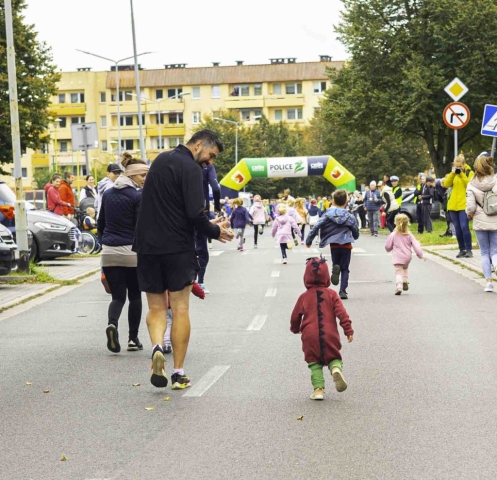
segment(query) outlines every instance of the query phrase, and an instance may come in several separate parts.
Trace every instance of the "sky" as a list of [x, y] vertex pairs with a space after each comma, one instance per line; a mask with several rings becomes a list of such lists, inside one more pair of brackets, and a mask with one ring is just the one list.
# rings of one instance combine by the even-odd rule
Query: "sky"
[[[164, 64], [186, 63], [188, 67], [211, 66], [213, 62], [219, 62], [223, 65], [234, 65], [238, 59], [248, 64], [269, 63], [270, 58], [297, 58], [297, 62], [319, 61], [319, 55], [330, 55], [334, 61], [347, 59], [346, 51], [334, 34], [334, 27], [339, 21], [342, 5], [339, 0], [314, 0], [307, 8], [297, 1], [267, 0], [253, 0], [245, 2], [233, 2], [226, 0], [190, 0], [184, 3], [159, 0], [134, 0], [137, 47], [138, 52], [154, 52], [141, 58], [139, 62], [145, 69], [164, 68]], [[72, 71], [84, 67], [90, 67], [94, 70], [109, 70], [110, 62], [76, 52], [77, 48], [115, 60], [119, 60], [133, 55], [130, 7], [130, 0], [27, 0], [26, 21], [34, 25], [40, 39], [52, 47], [54, 62], [63, 71]]]

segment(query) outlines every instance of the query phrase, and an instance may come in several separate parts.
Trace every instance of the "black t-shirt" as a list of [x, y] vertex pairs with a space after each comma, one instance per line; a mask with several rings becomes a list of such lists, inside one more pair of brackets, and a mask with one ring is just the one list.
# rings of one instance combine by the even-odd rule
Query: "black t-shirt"
[[212, 225], [204, 213], [204, 202], [203, 175], [201, 166], [195, 162], [192, 153], [184, 145], [180, 145], [172, 151], [159, 154], [152, 164], [147, 176], [143, 191], [133, 250], [140, 254], [159, 255], [195, 251], [194, 234], [195, 229], [209, 238], [218, 238], [220, 234], [220, 228], [216, 225]]

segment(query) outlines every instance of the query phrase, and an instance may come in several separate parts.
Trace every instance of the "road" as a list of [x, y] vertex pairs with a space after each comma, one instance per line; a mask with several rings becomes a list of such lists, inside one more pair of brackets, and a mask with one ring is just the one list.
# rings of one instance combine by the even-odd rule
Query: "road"
[[[338, 395], [328, 374], [325, 402], [313, 402], [307, 398], [312, 391], [309, 373], [301, 352], [300, 337], [289, 332], [290, 311], [303, 288], [302, 275], [308, 253], [302, 246], [290, 253], [289, 265], [279, 264], [279, 251], [266, 233], [255, 251], [249, 237], [245, 254], [216, 243], [206, 278], [211, 294], [203, 301], [192, 297], [192, 336], [186, 370], [195, 386], [186, 391], [157, 390], [149, 384], [150, 345], [144, 322], [140, 334], [146, 350], [115, 355], [106, 350], [105, 329], [108, 298], [97, 280], [17, 316], [0, 322], [0, 476], [1, 480], [100, 479], [336, 479], [496, 479], [497, 475], [495, 404], [497, 399], [495, 294], [484, 294], [480, 286], [434, 262], [413, 259], [409, 293], [394, 297], [393, 267], [383, 248], [385, 238], [361, 237], [353, 254], [347, 307], [355, 328], [354, 342], [343, 346], [344, 372], [350, 388]], [[126, 320], [121, 327], [121, 339], [127, 339]]]

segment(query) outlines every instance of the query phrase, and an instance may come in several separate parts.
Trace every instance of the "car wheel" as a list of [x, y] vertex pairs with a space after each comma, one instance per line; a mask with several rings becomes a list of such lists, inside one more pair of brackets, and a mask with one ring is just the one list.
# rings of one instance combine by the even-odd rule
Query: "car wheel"
[[33, 237], [30, 254], [30, 261], [35, 262], [33, 263], [38, 263], [40, 260], [39, 254], [39, 250], [36, 239]]

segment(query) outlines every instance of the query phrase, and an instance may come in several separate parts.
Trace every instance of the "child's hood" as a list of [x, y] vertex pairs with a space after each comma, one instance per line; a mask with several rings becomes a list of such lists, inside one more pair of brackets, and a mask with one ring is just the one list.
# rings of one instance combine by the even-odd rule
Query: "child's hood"
[[286, 214], [282, 214], [284, 215], [280, 215], [277, 217], [278, 221], [281, 225], [285, 225], [289, 220], [289, 216]]
[[328, 288], [331, 282], [329, 270], [325, 259], [323, 258], [314, 257], [307, 260], [306, 268], [304, 275], [304, 283], [306, 288], [309, 289], [313, 287], [321, 287]]
[[340, 225], [346, 224], [346, 223], [351, 221], [354, 217], [350, 213], [350, 212], [343, 208], [331, 207], [326, 211], [325, 215], [331, 220], [336, 223]]

